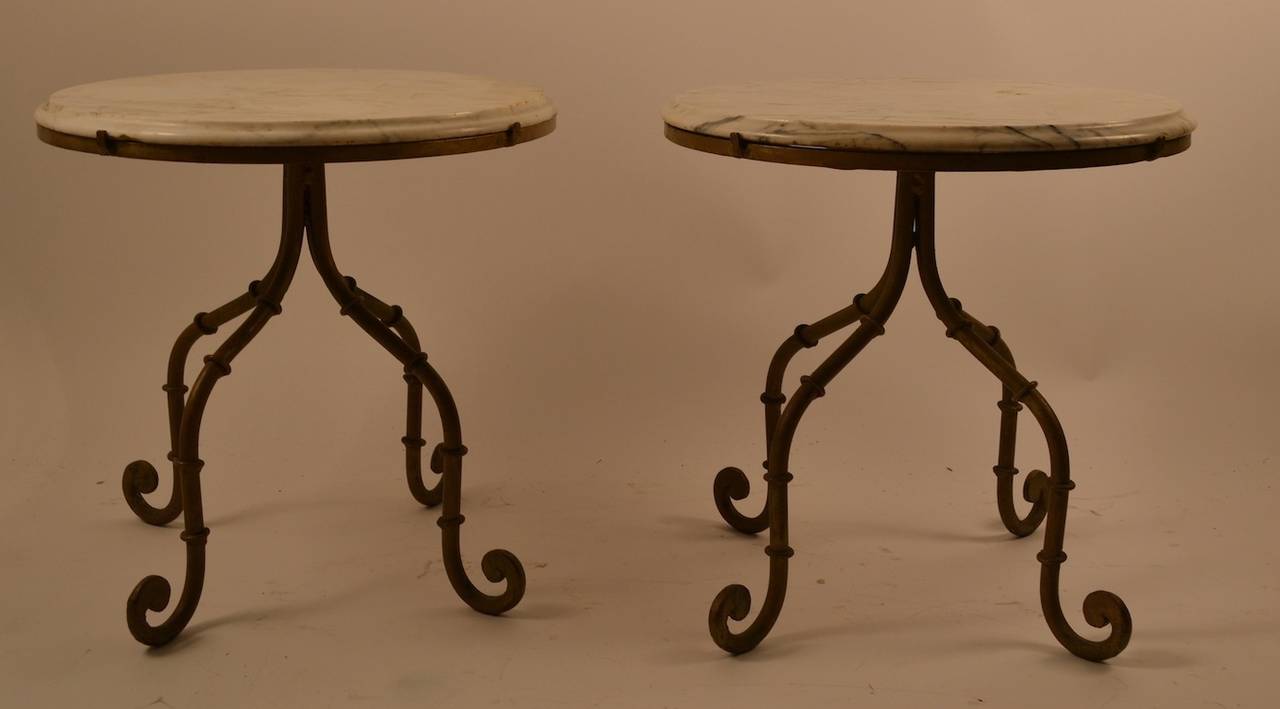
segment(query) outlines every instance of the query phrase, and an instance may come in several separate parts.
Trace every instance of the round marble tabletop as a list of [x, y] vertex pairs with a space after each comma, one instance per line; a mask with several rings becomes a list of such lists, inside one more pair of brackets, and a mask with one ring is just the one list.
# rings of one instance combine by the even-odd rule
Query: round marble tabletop
[[136, 77], [85, 84], [58, 91], [36, 110], [35, 117], [43, 139], [50, 132], [61, 136], [156, 146], [200, 146], [212, 148], [277, 148], [390, 145], [500, 134], [519, 123], [519, 130], [545, 134], [553, 124], [556, 109], [539, 88], [486, 78], [439, 72], [383, 70], [318, 69], [283, 69], [203, 72]]
[[978, 81], [884, 80], [806, 80], [755, 83], [688, 91], [673, 98], [661, 114], [669, 126], [698, 135], [770, 145], [888, 153], [1043, 153], [1144, 145], [1187, 137], [1196, 126], [1175, 101], [1158, 96], [1124, 91], [1070, 87], [1045, 84]]

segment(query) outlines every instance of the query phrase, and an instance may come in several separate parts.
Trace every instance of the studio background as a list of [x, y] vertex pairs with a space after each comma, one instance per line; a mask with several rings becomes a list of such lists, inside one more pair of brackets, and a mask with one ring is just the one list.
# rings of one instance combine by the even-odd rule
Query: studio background
[[[7, 706], [780, 706], [1271, 706], [1280, 635], [1276, 533], [1278, 319], [1275, 54], [1280, 12], [1270, 2], [1081, 2], [1065, 5], [990, 2], [410, 2], [96, 3], [14, 0], [4, 10], [0, 264], [0, 570], [0, 704]], [[766, 574], [763, 540], [735, 535], [718, 520], [709, 492], [716, 470], [737, 464], [754, 480], [747, 511], [763, 503], [761, 390], [768, 358], [796, 324], [828, 315], [875, 282], [887, 257], [894, 176], [738, 161], [684, 150], [664, 141], [659, 109], [671, 93], [713, 83], [813, 77], [1010, 78], [1141, 90], [1176, 97], [1200, 123], [1189, 152], [1150, 164], [1029, 174], [945, 174], [938, 176], [939, 258], [948, 289], [982, 320], [997, 325], [1065, 423], [1074, 469], [1062, 591], [1068, 619], [1083, 632], [1082, 597], [1100, 587], [1124, 597], [1136, 624], [1130, 649], [1107, 665], [1086, 664], [1060, 649], [1041, 619], [1037, 592], [1039, 535], [1015, 541], [1002, 531], [993, 501], [999, 384], [942, 330], [913, 278], [888, 328], [829, 389], [801, 424], [792, 461], [792, 580], [776, 631], [750, 656], [728, 658], [706, 636], [706, 607], [725, 583], [747, 583], [759, 604]], [[244, 353], [211, 398], [201, 438], [210, 571], [195, 621], [171, 647], [147, 652], [126, 633], [123, 602], [144, 574], [181, 578], [179, 525], [162, 531], [136, 521], [119, 495], [122, 466], [139, 457], [157, 463], [168, 495], [164, 367], [173, 339], [194, 313], [228, 301], [268, 267], [279, 231], [279, 167], [131, 162], [57, 150], [37, 142], [31, 113], [48, 93], [72, 84], [147, 73], [288, 66], [435, 69], [540, 84], [561, 110], [555, 134], [513, 149], [442, 158], [329, 167], [330, 228], [339, 265], [383, 299], [403, 305], [459, 403], [467, 446], [462, 553], [473, 567], [487, 548], [508, 547], [523, 559], [530, 583], [524, 603], [501, 620], [468, 611], [443, 578], [435, 515], [412, 502], [403, 480], [403, 388], [398, 363], [343, 317], [305, 261], [277, 317]], [[1018, 467], [1047, 466], [1039, 431], [1024, 413]], [[806, 351], [797, 374], [819, 361]]]

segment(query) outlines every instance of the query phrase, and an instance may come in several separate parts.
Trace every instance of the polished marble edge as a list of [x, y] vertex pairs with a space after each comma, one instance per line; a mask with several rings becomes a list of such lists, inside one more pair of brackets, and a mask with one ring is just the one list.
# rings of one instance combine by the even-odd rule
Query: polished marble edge
[[937, 152], [845, 150], [792, 145], [773, 145], [738, 139], [707, 136], [664, 124], [664, 137], [677, 145], [702, 152], [741, 159], [843, 170], [880, 170], [902, 172], [974, 172], [1031, 171], [1089, 168], [1151, 161], [1179, 154], [1190, 147], [1191, 135], [1143, 144], [1086, 150], [1001, 152]]
[[104, 135], [93, 138], [62, 133], [37, 125], [37, 136], [42, 142], [65, 149], [105, 156], [161, 161], [226, 164], [264, 164], [364, 162], [447, 156], [511, 147], [549, 135], [556, 129], [555, 117], [529, 126], [511, 126], [507, 130], [479, 135], [406, 142], [335, 145], [295, 145], [291, 146], [247, 145], [222, 146], [146, 143], [113, 139]]
[[[797, 114], [781, 118], [745, 115], [741, 112], [769, 113], [769, 108], [753, 111], [750, 103], [758, 98], [753, 92], [757, 87], [767, 105], [769, 89], [786, 84], [754, 84], [693, 90], [675, 96], [661, 112], [665, 124], [702, 135], [727, 139], [737, 134], [744, 140], [760, 144], [880, 152], [980, 153], [1066, 151], [1140, 145], [1187, 136], [1198, 126], [1177, 104], [1161, 96], [1106, 90], [1092, 90], [1043, 84], [1012, 83], [1008, 86], [1048, 90], [1059, 89], [1097, 92], [1101, 97], [1168, 105], [1168, 111], [1119, 121], [1067, 124], [1048, 121], [1009, 125], [955, 125], [935, 124], [922, 124], [919, 115], [896, 123], [890, 117], [880, 121], [846, 121], [803, 116], [803, 107], [782, 104], [777, 112]], [[952, 84], [963, 86], [967, 82], [931, 82], [904, 79], [904, 86], [919, 84]], [[819, 116], [830, 107], [815, 101], [813, 116]], [[992, 88], [1001, 85], [991, 82], [972, 82], [979, 87]], [[734, 93], [741, 97], [741, 103], [735, 103]], [[878, 96], [875, 100], [893, 100]], [[799, 83], [824, 84], [820, 81]], [[882, 85], [894, 82], [873, 82]]]
[[[293, 147], [390, 144], [475, 136], [506, 131], [516, 122], [526, 127], [544, 123], [557, 117], [556, 108], [539, 88], [480, 77], [432, 72], [422, 73], [487, 84], [482, 87], [507, 91], [512, 95], [511, 102], [477, 111], [457, 112], [449, 115], [382, 118], [315, 120], [201, 120], [197, 118], [165, 119], [162, 113], [176, 109], [157, 110], [155, 116], [148, 117], [108, 111], [76, 110], [74, 105], [60, 105], [59, 100], [100, 89], [110, 92], [113, 81], [142, 81], [151, 77], [137, 77], [78, 85], [56, 92], [35, 111], [36, 125], [65, 134], [95, 139], [102, 130], [110, 139], [163, 145]], [[159, 75], [163, 78], [241, 73], [237, 72], [199, 72], [185, 75]], [[389, 71], [384, 73], [412, 75], [419, 72]], [[328, 70], [278, 70], [282, 73]], [[371, 102], [380, 98], [372, 93]]]

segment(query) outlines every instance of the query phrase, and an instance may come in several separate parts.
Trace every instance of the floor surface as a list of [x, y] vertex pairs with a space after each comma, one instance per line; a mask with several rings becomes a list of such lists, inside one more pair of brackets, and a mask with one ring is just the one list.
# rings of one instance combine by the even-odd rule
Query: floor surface
[[[1191, 460], [1184, 471], [1079, 465], [1068, 530], [1063, 602], [1076, 629], [1089, 631], [1077, 609], [1086, 592], [1103, 587], [1124, 597], [1136, 627], [1130, 649], [1106, 665], [1079, 661], [1053, 642], [1036, 601], [1039, 535], [1017, 541], [1002, 530], [994, 512], [988, 445], [875, 449], [874, 440], [841, 441], [839, 420], [818, 416], [798, 449], [793, 497], [793, 579], [781, 621], [757, 651], [735, 659], [719, 651], [706, 636], [707, 603], [724, 584], [738, 581], [763, 594], [766, 565], [761, 539], [737, 535], [718, 522], [708, 494], [716, 462], [747, 466], [758, 451], [748, 438], [727, 457], [687, 442], [590, 441], [577, 450], [542, 451], [537, 441], [516, 441], [469, 457], [464, 552], [478, 581], [477, 560], [488, 547], [505, 546], [520, 554], [529, 577], [528, 595], [506, 618], [471, 613], [452, 593], [441, 568], [435, 514], [417, 507], [404, 488], [393, 434], [384, 447], [327, 445], [251, 459], [225, 439], [206, 457], [209, 575], [202, 604], [188, 630], [169, 647], [149, 651], [131, 640], [124, 625], [124, 600], [133, 584], [147, 573], [180, 574], [178, 529], [152, 529], [132, 518], [120, 498], [115, 469], [51, 470], [30, 478], [5, 505], [0, 557], [7, 576], [0, 656], [0, 704], [13, 707], [498, 706], [531, 707], [966, 706], [1275, 707], [1270, 677], [1280, 645], [1276, 551], [1260, 539], [1275, 539], [1274, 490], [1234, 483], [1276, 469], [1275, 461], [1255, 461], [1253, 469], [1206, 472]], [[1162, 478], [1203, 481], [1197, 489], [1160, 483]], [[606, 457], [610, 448], [627, 452], [627, 461]]]

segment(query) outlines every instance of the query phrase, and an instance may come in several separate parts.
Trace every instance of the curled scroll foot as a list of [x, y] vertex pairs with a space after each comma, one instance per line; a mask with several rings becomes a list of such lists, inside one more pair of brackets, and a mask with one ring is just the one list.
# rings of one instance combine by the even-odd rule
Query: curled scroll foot
[[487, 552], [481, 559], [481, 569], [486, 579], [493, 583], [506, 583], [506, 587], [501, 594], [494, 595], [486, 594], [471, 583], [456, 557], [446, 557], [446, 570], [459, 596], [475, 611], [488, 615], [498, 616], [515, 607], [523, 598], [526, 587], [526, 577], [522, 564], [512, 552], [504, 549], [495, 549]]
[[754, 637], [749, 636], [749, 631], [742, 634], [735, 634], [728, 628], [728, 620], [743, 621], [750, 612], [752, 603], [751, 592], [742, 584], [731, 584], [722, 589], [712, 601], [708, 618], [709, 629], [713, 640], [721, 649], [736, 655], [748, 652], [756, 647], [763, 638], [764, 634]]
[[489, 550], [482, 558], [481, 568], [486, 578], [493, 583], [507, 582], [507, 589], [491, 603], [484, 604], [484, 607], [472, 606], [481, 612], [493, 615], [499, 615], [516, 606], [524, 596], [526, 585], [526, 579], [522, 564], [512, 552], [504, 549]]
[[1023, 484], [1022, 498], [1033, 505], [1025, 516], [1020, 516], [1014, 507], [1012, 499], [1013, 479], [1000, 479], [997, 493], [998, 507], [1001, 519], [1007, 530], [1017, 537], [1025, 537], [1035, 532], [1046, 517], [1047, 509], [1047, 491], [1049, 483], [1049, 476], [1041, 470], [1032, 470], [1026, 477]]
[[1096, 590], [1087, 595], [1083, 603], [1083, 613], [1087, 622], [1095, 628], [1103, 628], [1109, 625], [1115, 627], [1119, 642], [1111, 656], [1118, 654], [1126, 646], [1131, 635], [1132, 621], [1128, 608], [1121, 598], [1115, 594], [1105, 590]]
[[171, 593], [171, 585], [165, 578], [155, 575], [149, 575], [142, 579], [135, 587], [129, 596], [126, 611], [128, 628], [133, 637], [142, 643], [151, 646], [161, 646], [173, 640], [181, 631], [185, 623], [173, 624], [172, 620], [158, 626], [152, 626], [147, 622], [146, 615], [147, 611], [162, 612], [169, 604]]
[[[1128, 646], [1132, 633], [1132, 619], [1126, 604], [1116, 594], [1098, 589], [1087, 595], [1083, 602], [1083, 613], [1087, 623], [1096, 628], [1111, 628], [1110, 633], [1105, 639], [1096, 641], [1085, 638], [1076, 633], [1059, 613], [1055, 616], [1047, 615], [1050, 627], [1058, 641], [1071, 653], [1083, 659], [1095, 662], [1101, 662], [1117, 656]], [[1052, 593], [1056, 596], [1057, 590], [1053, 588]], [[1056, 607], [1056, 597], [1052, 605]]]
[[443, 498], [443, 491], [442, 478], [444, 471], [444, 462], [443, 443], [439, 443], [433, 449], [429, 461], [429, 469], [437, 478], [434, 485], [430, 488], [426, 487], [423, 477], [420, 473], [410, 480], [410, 485], [413, 496], [418, 502], [426, 507], [434, 507], [440, 504]]
[[169, 503], [159, 508], [152, 506], [143, 496], [158, 489], [159, 476], [155, 467], [145, 460], [138, 460], [126, 465], [122, 477], [122, 491], [127, 504], [137, 517], [148, 524], [159, 526], [164, 526], [178, 517], [182, 511], [179, 489], [176, 479]]
[[767, 508], [759, 514], [753, 517], [746, 516], [739, 512], [732, 501], [746, 499], [750, 492], [750, 482], [742, 470], [735, 467], [726, 467], [718, 472], [713, 483], [713, 497], [718, 511], [727, 524], [739, 532], [746, 534], [756, 534], [768, 528]]
[[770, 545], [765, 550], [770, 559], [768, 588], [760, 608], [755, 618], [738, 633], [729, 628], [729, 620], [744, 621], [752, 608], [752, 595], [746, 587], [740, 584], [732, 584], [723, 588], [712, 601], [708, 616], [708, 627], [713, 640], [718, 647], [736, 656], [751, 651], [763, 641], [779, 618], [786, 594], [788, 574], [788, 561], [794, 552], [790, 547]]
[[193, 531], [184, 531], [181, 537], [186, 546], [186, 574], [181, 596], [173, 607], [168, 618], [155, 625], [148, 622], [147, 612], [159, 613], [169, 607], [173, 588], [168, 580], [158, 575], [148, 575], [137, 584], [129, 595], [126, 607], [127, 628], [136, 640], [150, 646], [159, 646], [167, 644], [180, 634], [192, 618], [201, 596], [205, 572], [205, 562], [204, 549], [209, 531], [206, 527]]
[[437, 478], [434, 485], [428, 489], [425, 482], [420, 459], [420, 450], [425, 444], [424, 439], [406, 436], [402, 439], [406, 447], [406, 480], [413, 499], [425, 507], [430, 508], [440, 505], [443, 499], [442, 475], [444, 470], [442, 444], [436, 445], [429, 459], [429, 468]]

